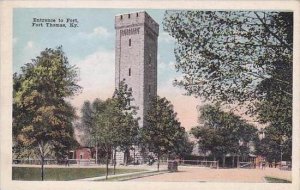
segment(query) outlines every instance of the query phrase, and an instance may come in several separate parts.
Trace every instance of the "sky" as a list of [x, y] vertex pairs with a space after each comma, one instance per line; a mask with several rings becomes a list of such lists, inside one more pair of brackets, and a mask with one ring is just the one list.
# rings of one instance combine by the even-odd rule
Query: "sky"
[[[77, 109], [78, 113], [84, 101], [88, 100], [92, 101], [96, 98], [106, 99], [112, 96], [114, 88], [115, 62], [115, 40], [114, 17], [116, 15], [141, 10], [127, 9], [100, 9], [14, 9], [13, 20], [13, 72], [20, 72], [20, 68], [38, 55], [44, 48], [53, 48], [62, 45], [70, 64], [79, 68], [79, 74], [80, 80], [78, 84], [83, 87], [82, 92], [70, 100], [72, 105]], [[172, 85], [175, 78], [181, 78], [181, 73], [175, 71], [175, 58], [174, 54], [175, 40], [164, 31], [162, 24], [164, 14], [164, 10], [145, 10], [160, 26], [158, 41], [158, 96], [165, 97], [174, 105], [174, 109], [178, 114], [178, 119], [187, 130], [197, 125], [197, 111], [196, 107], [201, 104], [201, 100], [190, 96], [183, 95], [185, 91]], [[49, 19], [63, 19], [64, 23], [68, 19], [77, 19], [78, 27], [59, 27], [37, 27], [32, 25], [34, 18]]]

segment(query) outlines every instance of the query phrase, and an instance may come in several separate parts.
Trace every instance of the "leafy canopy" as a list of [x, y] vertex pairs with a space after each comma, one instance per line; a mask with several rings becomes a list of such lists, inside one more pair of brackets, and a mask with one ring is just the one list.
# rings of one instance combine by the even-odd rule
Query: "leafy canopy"
[[182, 147], [191, 148], [189, 142], [186, 137], [185, 129], [181, 125], [177, 118], [177, 114], [178, 113], [174, 112], [173, 106], [170, 101], [165, 98], [160, 98], [158, 95], [157, 98], [153, 98], [151, 101], [150, 107], [145, 118], [146, 124], [141, 130], [141, 134], [144, 145], [148, 148], [149, 151], [155, 153], [159, 157], [165, 154], [170, 154], [174, 153], [178, 155], [186, 153]]
[[238, 116], [231, 112], [226, 112], [221, 110], [219, 106], [205, 105], [199, 109], [200, 113], [200, 118], [203, 122], [201, 126], [198, 126], [191, 129], [191, 133], [198, 139], [198, 141], [200, 152], [204, 153], [211, 152], [215, 157], [222, 156], [227, 154], [238, 155], [247, 155], [254, 152], [251, 149], [250, 144], [256, 142], [258, 139], [257, 133], [257, 129], [253, 126], [249, 124]]
[[[264, 95], [256, 91], [257, 85], [263, 80], [271, 77], [276, 81], [285, 85], [292, 86], [292, 80], [291, 76], [283, 77], [274, 74], [275, 64], [276, 61], [282, 62], [284, 66], [291, 67], [292, 63], [293, 37], [293, 14], [286, 12], [279, 13], [275, 12], [232, 11], [231, 11], [166, 11], [164, 19], [164, 30], [176, 39], [177, 45], [175, 52], [177, 70], [183, 73], [183, 79], [175, 83], [186, 89], [188, 94], [200, 96], [213, 101], [223, 101], [231, 103], [242, 102], [255, 99]], [[291, 96], [291, 92], [281, 89], [281, 91]]]
[[57, 157], [62, 156], [63, 153], [73, 145], [77, 145], [73, 137], [73, 133], [72, 123], [76, 116], [74, 108], [64, 99], [74, 95], [79, 92], [81, 87], [77, 85], [78, 79], [78, 75], [77, 68], [70, 65], [61, 47], [54, 49], [48, 48], [41, 52], [41, 54], [21, 68], [21, 74], [15, 73], [13, 77], [14, 82], [13, 101], [13, 135], [15, 140], [16, 146], [27, 147], [27, 149], [36, 148], [41, 156], [45, 156], [47, 152], [54, 151]]

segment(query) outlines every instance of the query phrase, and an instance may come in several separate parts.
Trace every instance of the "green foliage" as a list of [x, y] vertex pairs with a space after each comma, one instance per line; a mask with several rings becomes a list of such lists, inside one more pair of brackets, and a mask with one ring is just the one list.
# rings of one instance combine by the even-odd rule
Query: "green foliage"
[[162, 155], [167, 154], [169, 155], [174, 153], [180, 156], [191, 153], [192, 146], [188, 139], [186, 135], [185, 130], [181, 125], [177, 118], [177, 113], [174, 111], [172, 103], [165, 98], [158, 97], [151, 100], [150, 107], [145, 118], [146, 124], [141, 130], [142, 142], [150, 152], [153, 152], [159, 159]]
[[203, 97], [213, 101], [225, 101], [230, 103], [248, 101], [256, 98], [262, 95], [255, 92], [256, 86], [263, 80], [272, 77], [279, 82], [291, 86], [292, 78], [286, 78], [286, 80], [278, 79], [273, 73], [275, 61], [281, 61], [286, 65], [292, 64], [292, 49], [293, 45], [292, 38], [292, 13], [237, 11], [166, 11], [164, 21], [164, 30], [177, 40], [177, 46], [175, 50], [176, 64], [177, 70], [183, 72], [184, 78], [176, 83], [186, 89], [188, 93]]
[[13, 98], [13, 136], [15, 143], [15, 148], [12, 150], [21, 151], [32, 149], [34, 153], [40, 157], [41, 161], [41, 178], [44, 179], [44, 172], [43, 167], [45, 157], [54, 154], [57, 159], [62, 159], [67, 155], [67, 151], [78, 144], [73, 136], [74, 134], [72, 123], [76, 117], [74, 108], [64, 99], [74, 95], [81, 89], [77, 84], [78, 78], [77, 69], [69, 64], [67, 57], [66, 58], [61, 46], [56, 49], [52, 49], [48, 48], [41, 52], [41, 54], [21, 68], [21, 73], [13, 76], [14, 85]]
[[190, 141], [189, 137], [187, 132], [185, 132], [184, 128], [181, 128], [180, 134], [177, 138], [175, 143], [176, 147], [175, 145], [173, 152], [174, 157], [179, 157], [184, 159], [192, 154], [194, 146], [194, 143]]
[[199, 109], [201, 115], [200, 118], [203, 122], [203, 126], [195, 127], [191, 129], [191, 133], [198, 139], [199, 148], [201, 152], [206, 154], [208, 151], [216, 157], [220, 157], [229, 154], [242, 156], [246, 156], [252, 153], [250, 147], [250, 143], [256, 142], [258, 137], [257, 134], [257, 129], [253, 126], [249, 124], [238, 116], [233, 113], [229, 112], [225, 112], [221, 110], [219, 106], [205, 105]]
[[[114, 146], [115, 147], [119, 146], [121, 149], [125, 149], [129, 147], [137, 141], [138, 125], [138, 118], [133, 117], [136, 115], [136, 108], [129, 103], [133, 100], [131, 90], [125, 82], [126, 81], [122, 81], [119, 86], [119, 88], [115, 90], [113, 97], [104, 101], [95, 98], [94, 102], [85, 101], [81, 110], [82, 115], [81, 122], [78, 126], [85, 134], [83, 141], [87, 144], [95, 145], [98, 144], [98, 146], [103, 142], [108, 143], [108, 147]], [[110, 148], [106, 149], [109, 150]]]
[[136, 108], [129, 103], [133, 100], [131, 90], [125, 82], [125, 80], [120, 82], [118, 89], [115, 90], [113, 97], [108, 99], [104, 101], [97, 99], [92, 103], [88, 101], [85, 102], [81, 110], [82, 114], [81, 122], [78, 126], [85, 134], [83, 141], [87, 144], [94, 145], [98, 151], [99, 147], [106, 155], [106, 160], [107, 170], [108, 172], [108, 162], [110, 153], [118, 148], [124, 151], [128, 150], [132, 145], [136, 145], [138, 136], [138, 118], [135, 118], [136, 112]]
[[[244, 104], [248, 106], [246, 113], [256, 117], [260, 122], [268, 125], [269, 130], [273, 131], [272, 136], [276, 135], [277, 139], [288, 138], [283, 143], [287, 145], [285, 149], [287, 151], [286, 155], [291, 155], [292, 139], [292, 108], [293, 48], [293, 12], [259, 11], [166, 11], [163, 25], [165, 30], [176, 39], [177, 45], [175, 50], [176, 64], [176, 69], [183, 74], [182, 80], [174, 82], [175, 84], [185, 89], [188, 95], [192, 95], [199, 96], [213, 102], [221, 102], [224, 104], [228, 103], [232, 105]], [[279, 141], [275, 141], [268, 138], [263, 141], [265, 146], [272, 155], [276, 154], [277, 148], [272, 148], [276, 142], [278, 144], [274, 147], [282, 146]]]
[[77, 69], [69, 64], [68, 60], [65, 56], [61, 46], [56, 49], [52, 49], [48, 48], [42, 51], [40, 55], [21, 68], [21, 73], [13, 76], [14, 83], [13, 102], [13, 135], [16, 147], [22, 147], [15, 150], [35, 148], [43, 158], [49, 152], [54, 151], [58, 159], [77, 142], [73, 139], [73, 132], [72, 123], [75, 118], [75, 109], [64, 99], [75, 95], [81, 88], [76, 84], [78, 80]]

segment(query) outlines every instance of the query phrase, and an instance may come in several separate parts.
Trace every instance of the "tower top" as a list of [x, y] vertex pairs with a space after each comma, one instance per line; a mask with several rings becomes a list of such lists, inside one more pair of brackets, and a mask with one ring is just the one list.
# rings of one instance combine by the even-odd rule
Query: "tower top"
[[139, 12], [134, 12], [117, 15], [115, 17], [115, 29], [119, 29], [127, 27], [134, 26], [144, 25], [148, 27], [157, 35], [158, 35], [159, 31], [159, 26], [149, 15], [146, 11], [137, 11]]

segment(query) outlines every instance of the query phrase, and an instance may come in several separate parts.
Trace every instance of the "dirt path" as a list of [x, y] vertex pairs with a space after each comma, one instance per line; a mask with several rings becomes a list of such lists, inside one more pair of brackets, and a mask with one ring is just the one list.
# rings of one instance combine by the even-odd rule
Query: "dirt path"
[[264, 177], [267, 176], [276, 177], [284, 179], [291, 180], [291, 171], [282, 171], [276, 168], [266, 168], [265, 170], [257, 169], [211, 169], [207, 168], [187, 167], [179, 167], [179, 171], [174, 173], [167, 173], [159, 175], [152, 176], [134, 179], [131, 181], [151, 181], [170, 182], [168, 181], [177, 182], [186, 182], [190, 181], [197, 182], [257, 182], [255, 183], [265, 182]]

